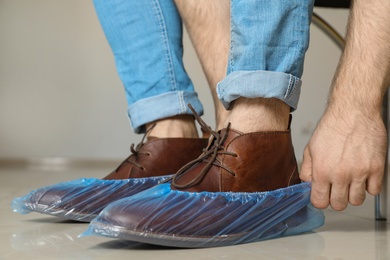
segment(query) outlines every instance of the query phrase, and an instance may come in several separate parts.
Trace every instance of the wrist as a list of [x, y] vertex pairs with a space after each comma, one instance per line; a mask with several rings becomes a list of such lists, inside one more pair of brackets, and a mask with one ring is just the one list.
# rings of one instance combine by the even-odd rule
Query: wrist
[[378, 91], [378, 89], [372, 88], [371, 90], [364, 87], [358, 86], [358, 84], [352, 82], [344, 83], [340, 82], [338, 83], [336, 82], [333, 86], [329, 97], [328, 102], [327, 108], [331, 108], [341, 113], [345, 112], [350, 113], [355, 113], [364, 115], [368, 116], [381, 115], [382, 111], [384, 94], [382, 91]]

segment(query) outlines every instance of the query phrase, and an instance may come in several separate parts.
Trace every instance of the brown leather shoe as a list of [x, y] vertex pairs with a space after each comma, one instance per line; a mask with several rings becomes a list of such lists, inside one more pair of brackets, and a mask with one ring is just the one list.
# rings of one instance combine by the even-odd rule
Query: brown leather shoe
[[306, 183], [299, 184], [298, 170], [291, 139], [290, 130], [277, 132], [258, 132], [245, 134], [227, 127], [219, 132], [212, 131], [201, 119], [197, 118], [204, 129], [208, 129], [211, 135], [208, 146], [200, 157], [186, 165], [175, 174], [171, 184], [160, 184], [146, 191], [110, 204], [97, 218], [93, 220], [87, 233], [119, 238], [154, 244], [182, 247], [200, 247], [223, 246], [256, 241], [305, 232], [321, 226], [323, 222], [323, 214], [310, 206], [310, 184]]
[[201, 153], [203, 148], [207, 147], [207, 139], [201, 138], [158, 138], [152, 137], [145, 143], [142, 142], [134, 148], [134, 144], [130, 147], [131, 155], [122, 162], [115, 170], [102, 179], [109, 180], [116, 179], [140, 178], [160, 176], [169, 174], [173, 174], [185, 164], [197, 158]]
[[207, 139], [201, 138], [152, 138], [144, 143], [145, 135], [140, 144], [135, 147], [131, 145], [131, 155], [127, 158], [111, 173], [103, 179], [81, 179], [60, 183], [35, 190], [23, 197], [14, 199], [12, 206], [15, 212], [25, 214], [34, 211], [41, 213], [62, 217], [78, 221], [88, 222], [98, 215], [102, 209], [110, 203], [122, 198], [127, 197], [156, 185], [171, 178], [171, 174], [175, 173], [178, 169], [201, 154], [202, 148], [207, 147]]
[[214, 192], [257, 192], [268, 191], [286, 187], [291, 185], [300, 183], [298, 169], [292, 144], [290, 130], [274, 132], [257, 132], [244, 134], [229, 127], [217, 133], [213, 131], [213, 135], [207, 148], [199, 158], [180, 169], [173, 179], [171, 188], [177, 190], [195, 192], [205, 191]]

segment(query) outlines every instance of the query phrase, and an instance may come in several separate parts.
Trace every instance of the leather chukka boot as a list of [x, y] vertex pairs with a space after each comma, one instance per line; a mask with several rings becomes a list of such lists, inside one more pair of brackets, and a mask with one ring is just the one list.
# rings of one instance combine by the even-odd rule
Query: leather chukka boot
[[298, 169], [292, 144], [290, 130], [275, 132], [259, 132], [244, 134], [238, 131], [231, 129], [223, 129], [212, 138], [209, 146], [206, 150], [198, 159], [182, 168], [174, 177], [170, 188], [184, 191], [199, 192], [203, 191], [216, 192], [260, 192], [274, 190], [296, 184], [300, 183]]
[[228, 127], [218, 132], [213, 131], [197, 116], [203, 129], [207, 129], [211, 135], [208, 146], [198, 158], [181, 168], [174, 176], [171, 184], [167, 183], [161, 184], [138, 194], [115, 202], [106, 207], [98, 217], [92, 221], [85, 235], [100, 235], [159, 245], [189, 248], [223, 246], [245, 243], [274, 238], [310, 231], [322, 225], [324, 220], [322, 211], [316, 209], [310, 205], [310, 184], [300, 182], [292, 144], [290, 131], [242, 133]]
[[197, 158], [201, 153], [203, 148], [207, 147], [207, 139], [201, 138], [155, 138], [151, 137], [146, 143], [141, 142], [134, 149], [134, 145], [131, 146], [131, 155], [122, 162], [115, 170], [102, 179], [109, 180], [114, 180], [133, 178], [139, 178], [163, 176], [169, 174], [173, 174], [185, 164]]
[[169, 180], [173, 174], [181, 167], [201, 154], [203, 148], [207, 146], [207, 139], [203, 138], [151, 138], [146, 142], [144, 142], [146, 135], [137, 146], [131, 145], [131, 155], [127, 158], [112, 172], [102, 179], [86, 178], [60, 183], [35, 190], [20, 198], [16, 198], [13, 202], [12, 206], [14, 211], [23, 214], [33, 211], [83, 222], [89, 222], [95, 217], [110, 203], [119, 199], [127, 197], [154, 186], [161, 182]]

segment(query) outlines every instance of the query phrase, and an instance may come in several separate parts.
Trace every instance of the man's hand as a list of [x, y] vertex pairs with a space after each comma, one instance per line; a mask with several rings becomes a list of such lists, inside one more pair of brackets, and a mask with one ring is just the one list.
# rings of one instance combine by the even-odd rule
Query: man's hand
[[387, 145], [387, 135], [381, 116], [382, 101], [386, 90], [390, 83], [390, 1], [386, 0], [369, 1], [361, 0], [353, 0], [346, 38], [346, 44], [333, 81], [326, 111], [319, 123], [305, 150], [302, 168], [300, 177], [304, 181], [312, 181], [311, 201], [316, 208], [326, 208], [329, 204], [336, 210], [344, 210], [348, 204], [357, 205], [362, 204], [365, 198], [366, 191], [373, 195], [379, 194], [382, 184]]
[[312, 185], [311, 200], [313, 205], [318, 208], [325, 208], [329, 206], [336, 210], [342, 210], [346, 208], [349, 203], [353, 205], [361, 205], [365, 199], [366, 189], [370, 194], [375, 195], [379, 193], [381, 188], [384, 171], [384, 167], [387, 144], [387, 137], [385, 128], [379, 113], [370, 116], [357, 113], [357, 110], [346, 111], [345, 109], [338, 109], [330, 106], [320, 121], [304, 152], [303, 162], [300, 176], [303, 181], [312, 181]]

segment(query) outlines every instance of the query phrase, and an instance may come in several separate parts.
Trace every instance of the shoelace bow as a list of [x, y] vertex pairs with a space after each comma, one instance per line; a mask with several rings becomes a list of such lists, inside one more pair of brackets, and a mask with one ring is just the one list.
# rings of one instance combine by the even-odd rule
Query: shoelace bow
[[[189, 107], [194, 115], [195, 118], [200, 125], [203, 132], [209, 133], [212, 139], [207, 147], [203, 149], [203, 153], [196, 159], [190, 162], [184, 166], [173, 176], [172, 181], [173, 186], [180, 189], [184, 189], [198, 184], [204, 177], [211, 168], [214, 165], [222, 168], [234, 176], [236, 175], [234, 171], [227, 167], [223, 165], [219, 158], [217, 156], [221, 154], [229, 155], [237, 157], [236, 153], [225, 151], [223, 144], [228, 136], [230, 128], [230, 122], [228, 125], [225, 132], [222, 134], [218, 132], [212, 130], [200, 117], [195, 111], [190, 104]], [[186, 171], [199, 162], [203, 162], [207, 163], [203, 169], [196, 175], [194, 179], [184, 184], [178, 184], [177, 182], [181, 176], [185, 175]]]
[[146, 131], [143, 137], [140, 142], [135, 147], [135, 144], [133, 142], [130, 147], [130, 152], [131, 152], [130, 156], [125, 159], [116, 169], [115, 172], [116, 172], [123, 166], [129, 163], [134, 165], [142, 170], [144, 170], [144, 167], [140, 164], [136, 162], [133, 160], [134, 158], [139, 156], [140, 155], [145, 155], [150, 156], [150, 153], [148, 152], [140, 152], [140, 151], [144, 144], [144, 141], [147, 136], [154, 127], [156, 125], [154, 124]]

